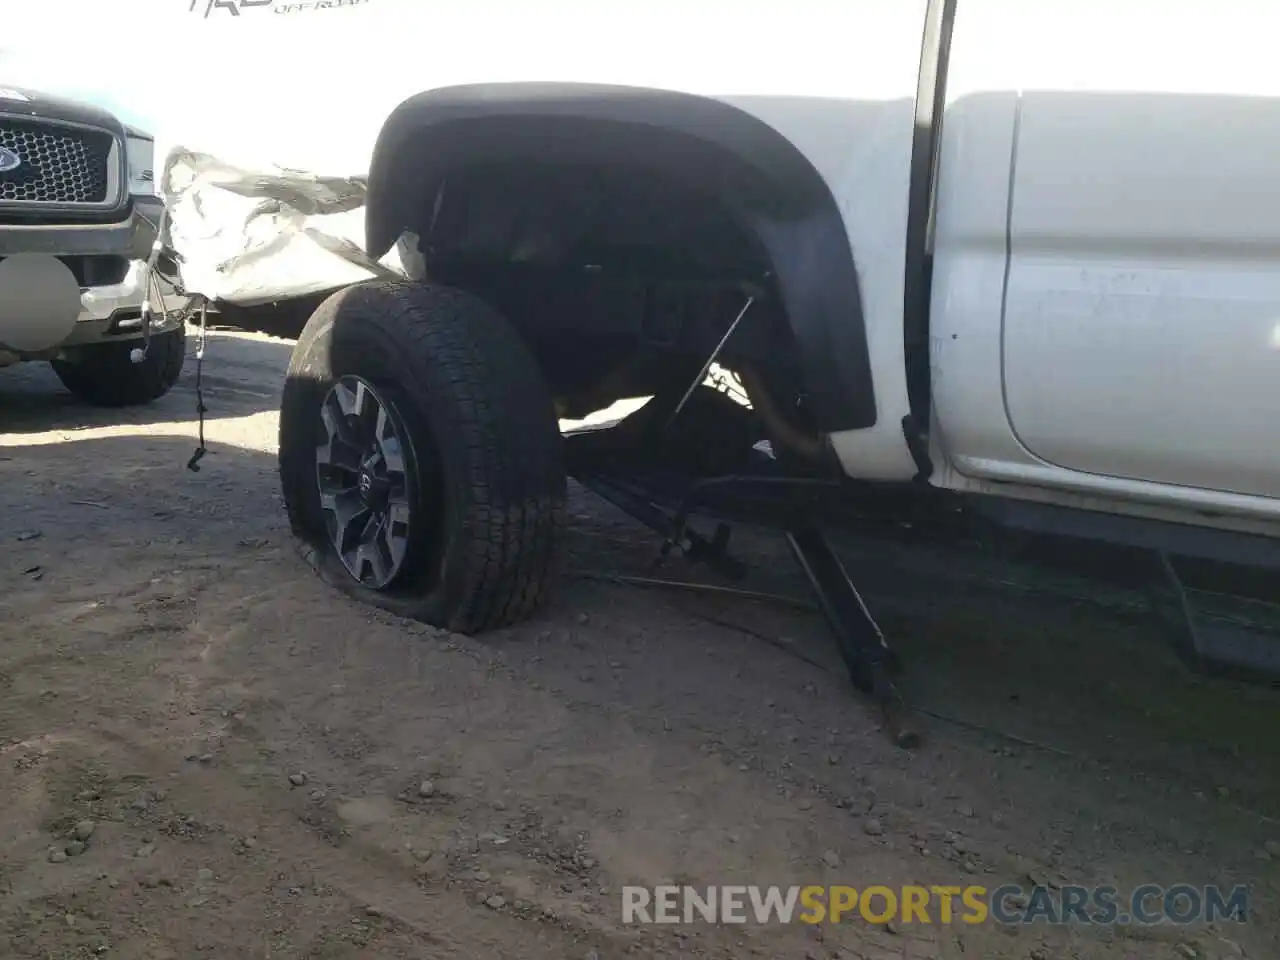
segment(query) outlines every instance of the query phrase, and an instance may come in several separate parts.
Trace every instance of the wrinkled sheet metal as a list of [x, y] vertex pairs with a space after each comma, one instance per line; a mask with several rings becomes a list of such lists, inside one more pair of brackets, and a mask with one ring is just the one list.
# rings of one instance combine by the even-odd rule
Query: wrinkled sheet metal
[[378, 276], [404, 276], [397, 247], [376, 262], [363, 251], [366, 181], [358, 177], [326, 177], [304, 171], [281, 168], [248, 168], [237, 166], [211, 155], [178, 147], [168, 153], [160, 186], [168, 211], [168, 242], [177, 255], [184, 289], [213, 300], [248, 306], [319, 293]]

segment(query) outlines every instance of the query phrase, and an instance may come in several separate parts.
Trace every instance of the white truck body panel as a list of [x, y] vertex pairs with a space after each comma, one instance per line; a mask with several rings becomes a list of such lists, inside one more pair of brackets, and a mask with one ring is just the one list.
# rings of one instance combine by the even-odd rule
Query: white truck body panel
[[1280, 9], [1264, 4], [1049, 2], [960, 1], [954, 33], [941, 156], [931, 334], [937, 451], [950, 462], [935, 478], [937, 484], [1094, 506], [1162, 516], [1158, 508], [1280, 520], [1280, 451], [1270, 412], [1280, 408], [1280, 198], [1267, 157], [1280, 145], [1280, 75], [1269, 66], [1268, 39], [1280, 25]]

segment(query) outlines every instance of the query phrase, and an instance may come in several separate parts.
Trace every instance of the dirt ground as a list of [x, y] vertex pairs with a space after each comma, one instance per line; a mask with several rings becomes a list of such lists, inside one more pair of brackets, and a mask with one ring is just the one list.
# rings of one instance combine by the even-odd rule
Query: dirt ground
[[[1171, 656], [1158, 629], [1122, 598], [1027, 586], [1020, 571], [887, 541], [853, 544], [848, 563], [909, 665], [907, 688], [926, 738], [915, 752], [891, 747], [868, 705], [852, 695], [822, 621], [810, 612], [607, 583], [600, 573], [641, 573], [657, 548], [654, 538], [594, 498], [575, 492], [568, 568], [551, 611], [536, 623], [477, 639], [450, 635], [355, 605], [318, 581], [296, 552], [285, 525], [275, 477], [276, 406], [290, 343], [265, 337], [222, 333], [211, 344], [205, 376], [210, 451], [197, 474], [185, 468], [194, 446], [194, 365], [171, 395], [149, 409], [112, 416], [77, 405], [43, 366], [0, 371], [0, 542], [4, 543], [0, 624], [0, 956], [18, 958], [612, 958], [616, 957], [933, 958], [1272, 958], [1280, 956], [1280, 702], [1273, 691], [1190, 677]], [[1003, 884], [1249, 884], [1249, 922], [1173, 928], [923, 925], [624, 925], [619, 891], [624, 884]], [[754, 587], [803, 593], [780, 539], [747, 538]]]

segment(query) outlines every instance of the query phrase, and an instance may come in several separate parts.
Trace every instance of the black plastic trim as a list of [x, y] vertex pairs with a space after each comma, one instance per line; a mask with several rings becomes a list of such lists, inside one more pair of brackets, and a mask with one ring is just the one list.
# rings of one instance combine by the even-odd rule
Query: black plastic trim
[[[946, 90], [947, 73], [957, 0], [930, 0], [927, 8], [918, 77], [910, 173], [905, 258], [903, 334], [910, 415], [910, 423], [904, 423], [904, 430], [928, 430], [931, 397], [929, 313], [932, 281], [932, 231], [936, 194], [937, 166]], [[906, 438], [913, 453], [926, 447], [922, 434]], [[914, 456], [921, 475], [927, 477], [932, 468], [927, 457]]]
[[1268, 536], [1143, 517], [1107, 513], [1081, 508], [988, 495], [968, 495], [965, 501], [974, 511], [1003, 526], [1037, 533], [1153, 550], [1182, 556], [1280, 571], [1280, 541]]
[[368, 182], [366, 230], [368, 254], [380, 258], [416, 222], [451, 169], [474, 163], [525, 158], [545, 163], [644, 164], [671, 177], [716, 189], [724, 204], [757, 239], [772, 265], [773, 278], [800, 349], [810, 403], [819, 427], [829, 432], [870, 427], [876, 423], [877, 413], [857, 271], [842, 216], [826, 182], [801, 151], [774, 128], [743, 110], [713, 99], [667, 91], [591, 84], [518, 83], [451, 87], [420, 93], [401, 104], [384, 123], [373, 155]]

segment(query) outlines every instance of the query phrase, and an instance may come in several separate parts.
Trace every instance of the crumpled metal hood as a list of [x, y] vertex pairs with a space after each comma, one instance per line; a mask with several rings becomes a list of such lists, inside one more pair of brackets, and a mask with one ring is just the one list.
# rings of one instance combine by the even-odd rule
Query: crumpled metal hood
[[169, 152], [159, 186], [167, 206], [169, 246], [177, 253], [183, 288], [216, 301], [249, 306], [329, 291], [378, 276], [404, 276], [396, 248], [377, 262], [364, 252], [364, 210], [367, 184], [364, 177], [330, 177], [279, 167], [247, 168], [208, 154], [179, 146]]

